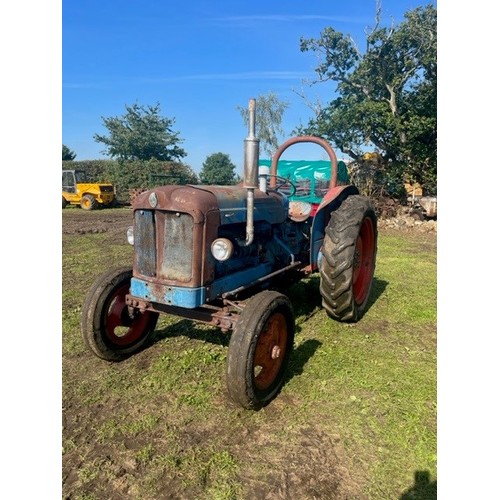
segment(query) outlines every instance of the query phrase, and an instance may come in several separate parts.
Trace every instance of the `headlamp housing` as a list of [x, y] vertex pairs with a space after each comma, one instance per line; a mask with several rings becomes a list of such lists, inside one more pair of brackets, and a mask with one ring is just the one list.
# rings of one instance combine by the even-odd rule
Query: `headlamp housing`
[[221, 262], [227, 261], [233, 255], [234, 249], [234, 245], [229, 239], [225, 238], [218, 238], [214, 240], [211, 246], [211, 253], [215, 259]]

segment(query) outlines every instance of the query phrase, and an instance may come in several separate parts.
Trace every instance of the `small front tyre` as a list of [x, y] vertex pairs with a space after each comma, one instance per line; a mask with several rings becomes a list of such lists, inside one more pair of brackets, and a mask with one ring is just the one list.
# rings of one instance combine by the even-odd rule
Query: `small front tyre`
[[264, 291], [252, 297], [246, 304], [236, 324], [230, 340], [228, 354], [226, 379], [229, 396], [236, 403], [245, 408], [257, 410], [269, 403], [277, 394], [283, 385], [285, 372], [293, 346], [295, 323], [293, 310], [289, 299], [284, 295], [275, 291]]
[[119, 361], [128, 357], [142, 348], [150, 333], [154, 331], [158, 318], [158, 313], [147, 311], [143, 313], [135, 309], [131, 314], [124, 298], [129, 292], [132, 270], [128, 268], [119, 268], [106, 272], [98, 278], [87, 294], [82, 310], [81, 329], [83, 340], [92, 353], [101, 358], [110, 361]]

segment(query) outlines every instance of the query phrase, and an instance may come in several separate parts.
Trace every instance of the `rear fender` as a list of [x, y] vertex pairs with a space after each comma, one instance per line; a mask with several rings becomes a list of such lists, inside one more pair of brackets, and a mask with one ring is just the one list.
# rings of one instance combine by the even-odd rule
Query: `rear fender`
[[330, 219], [331, 213], [339, 207], [342, 201], [351, 195], [359, 194], [359, 190], [353, 185], [346, 185], [344, 186], [337, 186], [330, 189], [325, 196], [319, 206], [314, 217], [311, 232], [310, 260], [311, 270], [314, 271], [318, 269], [318, 258], [320, 250], [322, 246], [326, 227]]

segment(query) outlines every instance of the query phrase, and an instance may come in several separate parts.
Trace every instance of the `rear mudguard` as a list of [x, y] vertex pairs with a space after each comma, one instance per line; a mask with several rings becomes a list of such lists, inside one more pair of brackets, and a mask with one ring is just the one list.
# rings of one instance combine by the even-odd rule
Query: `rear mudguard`
[[310, 263], [312, 272], [316, 271], [318, 267], [318, 258], [320, 250], [322, 246], [326, 227], [330, 219], [331, 213], [339, 207], [343, 200], [352, 195], [359, 194], [359, 190], [353, 185], [346, 185], [344, 186], [337, 186], [330, 189], [324, 197], [317, 210], [313, 220], [311, 232]]

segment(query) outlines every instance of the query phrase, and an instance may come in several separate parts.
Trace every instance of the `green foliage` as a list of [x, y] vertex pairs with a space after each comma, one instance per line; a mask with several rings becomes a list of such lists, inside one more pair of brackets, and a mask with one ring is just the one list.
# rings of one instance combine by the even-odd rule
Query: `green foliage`
[[75, 162], [62, 162], [62, 169], [78, 169], [86, 171], [88, 182], [111, 182], [115, 187], [118, 201], [125, 202], [129, 200], [129, 189], [147, 189], [157, 185], [178, 184], [195, 184], [199, 182], [197, 176], [188, 165], [175, 161], [159, 161], [155, 160], [143, 161], [88, 160]]
[[380, 154], [374, 152], [366, 153], [359, 159], [349, 165], [350, 175], [351, 182], [356, 185], [362, 194], [373, 198], [384, 197], [389, 195], [403, 203], [405, 202], [407, 195], [404, 187], [405, 175], [404, 171], [399, 164], [391, 161], [385, 162]]
[[76, 154], [65, 145], [63, 143], [62, 148], [62, 161], [71, 161], [75, 159], [76, 158]]
[[215, 185], [233, 185], [237, 183], [239, 179], [237, 177], [235, 173], [235, 166], [231, 161], [229, 155], [219, 152], [208, 156], [203, 165], [200, 175], [200, 180], [202, 184]]
[[[261, 148], [271, 157], [280, 145], [278, 141], [278, 134], [283, 135], [283, 131], [281, 125], [284, 112], [289, 105], [287, 102], [279, 100], [276, 94], [269, 92], [268, 95], [259, 95], [256, 99], [256, 115], [255, 119], [256, 135], [259, 139]], [[240, 112], [244, 120], [246, 126], [248, 127], [248, 108], [236, 107]]]
[[180, 162], [174, 161], [163, 162], [165, 161], [152, 160], [147, 161], [124, 161], [114, 162], [112, 170], [110, 172], [110, 178], [116, 188], [118, 193], [128, 193], [129, 189], [133, 188], [138, 189], [148, 189], [158, 185], [162, 185], [175, 184], [179, 185], [188, 184], [197, 184], [198, 180], [196, 174], [192, 171], [190, 167]]
[[172, 126], [175, 120], [160, 115], [160, 106], [157, 102], [156, 106], [143, 106], [136, 104], [125, 106], [126, 112], [123, 116], [102, 118], [104, 125], [109, 130], [109, 135], [105, 136], [98, 134], [94, 134], [94, 140], [103, 144], [107, 147], [103, 153], [113, 158], [121, 160], [143, 160], [147, 161], [153, 159], [164, 161], [178, 160], [186, 156], [186, 152], [178, 146], [182, 141], [179, 137], [179, 133], [172, 130]]
[[333, 81], [336, 85], [336, 95], [301, 132], [322, 136], [333, 142], [360, 165], [367, 148], [381, 153], [382, 188], [391, 193], [391, 185], [401, 184], [404, 178], [421, 184], [429, 195], [436, 192], [437, 157], [437, 15], [435, 7], [428, 5], [406, 13], [404, 21], [398, 26], [389, 28], [379, 27], [380, 20], [377, 14], [377, 27], [367, 36], [365, 53], [361, 52], [350, 37], [329, 27], [324, 30], [319, 39], [301, 39], [301, 51], [313, 51], [320, 55], [322, 61], [317, 68], [318, 82]]
[[84, 160], [80, 161], [62, 161], [62, 170], [68, 169], [83, 170], [86, 172], [87, 180], [90, 182], [110, 182], [112, 169], [116, 162], [112, 160]]

